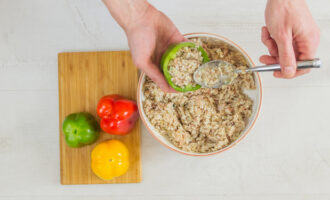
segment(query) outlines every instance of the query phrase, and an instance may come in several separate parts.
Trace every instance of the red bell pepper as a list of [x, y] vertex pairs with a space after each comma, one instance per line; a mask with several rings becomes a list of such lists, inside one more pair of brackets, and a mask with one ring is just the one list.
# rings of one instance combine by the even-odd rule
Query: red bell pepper
[[106, 132], [110, 134], [119, 135], [124, 135], [130, 132], [133, 128], [139, 116], [138, 112], [138, 108], [135, 102], [130, 100], [125, 99], [119, 95], [110, 95], [102, 97], [99, 101], [97, 107], [97, 112], [101, 120], [101, 129]]

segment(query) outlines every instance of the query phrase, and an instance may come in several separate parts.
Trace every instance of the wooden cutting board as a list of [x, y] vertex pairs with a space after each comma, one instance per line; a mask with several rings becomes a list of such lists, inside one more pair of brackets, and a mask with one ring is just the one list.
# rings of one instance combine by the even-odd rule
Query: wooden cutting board
[[[114, 136], [101, 131], [99, 139], [94, 144], [78, 148], [71, 148], [66, 145], [62, 130], [62, 123], [64, 119], [68, 114], [76, 112], [86, 111], [91, 113], [100, 121], [96, 113], [96, 109], [98, 101], [102, 96], [110, 94], [119, 94], [130, 99], [136, 100], [136, 96], [138, 77], [138, 70], [134, 67], [129, 51], [114, 51], [110, 52], [92, 52], [60, 53], [58, 57], [59, 100], [60, 143], [60, 160], [61, 184], [67, 185], [74, 184], [94, 184], [117, 183], [137, 183], [141, 181], [140, 135], [140, 123], [137, 122], [135, 128], [130, 134], [123, 136]], [[109, 139], [118, 139], [125, 143], [129, 150], [130, 156], [130, 168], [126, 174], [109, 181], [102, 180], [94, 175], [90, 167], [90, 155], [93, 148], [100, 142]]]

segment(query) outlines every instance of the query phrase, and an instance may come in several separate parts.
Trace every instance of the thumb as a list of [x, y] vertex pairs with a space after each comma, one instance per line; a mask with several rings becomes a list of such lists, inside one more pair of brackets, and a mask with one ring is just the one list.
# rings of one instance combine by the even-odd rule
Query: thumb
[[278, 48], [279, 61], [281, 68], [281, 74], [283, 78], [292, 78], [295, 76], [296, 72], [296, 59], [292, 41], [292, 36], [288, 36], [280, 39], [275, 40], [277, 44]]
[[167, 82], [164, 76], [160, 71], [160, 70], [156, 65], [151, 62], [148, 62], [145, 68], [144, 67], [144, 72], [156, 83], [159, 88], [165, 92], [170, 93], [176, 93], [176, 92]]

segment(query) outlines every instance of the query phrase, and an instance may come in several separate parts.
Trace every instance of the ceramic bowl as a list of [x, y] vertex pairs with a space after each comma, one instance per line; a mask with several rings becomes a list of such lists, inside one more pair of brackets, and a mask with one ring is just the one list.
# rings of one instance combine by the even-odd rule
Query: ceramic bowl
[[[256, 121], [259, 114], [261, 105], [262, 97], [262, 88], [261, 81], [260, 77], [258, 73], [254, 73], [254, 77], [256, 84], [256, 90], [246, 90], [244, 91], [253, 101], [252, 115], [250, 117], [245, 128], [240, 135], [236, 140], [226, 147], [219, 150], [213, 152], [203, 153], [188, 152], [181, 149], [175, 146], [166, 138], [160, 134], [157, 130], [149, 121], [143, 109], [143, 102], [144, 98], [143, 91], [143, 85], [146, 77], [145, 73], [141, 73], [139, 80], [137, 94], [137, 102], [139, 109], [140, 114], [142, 121], [149, 132], [153, 137], [166, 147], [176, 152], [192, 156], [204, 156], [213, 155], [218, 153], [223, 152], [231, 148], [241, 141], [252, 129]], [[255, 65], [252, 60], [244, 50], [238, 45], [232, 41], [222, 36], [216, 34], [208, 33], [190, 33], [185, 35], [186, 38], [203, 37], [209, 37], [217, 39], [222, 41], [226, 43], [243, 54], [245, 57], [248, 63], [253, 68]]]

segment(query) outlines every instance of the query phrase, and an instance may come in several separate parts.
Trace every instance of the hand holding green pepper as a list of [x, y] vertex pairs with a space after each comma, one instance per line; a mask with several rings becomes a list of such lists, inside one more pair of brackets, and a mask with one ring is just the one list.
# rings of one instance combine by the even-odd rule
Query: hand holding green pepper
[[173, 88], [169, 86], [162, 73], [159, 67], [161, 57], [170, 44], [182, 42], [186, 40], [169, 18], [146, 1], [130, 1], [126, 0], [118, 1], [104, 0], [104, 2], [113, 16], [124, 30], [126, 34], [134, 63], [137, 67], [143, 71], [165, 92], [176, 92]]

